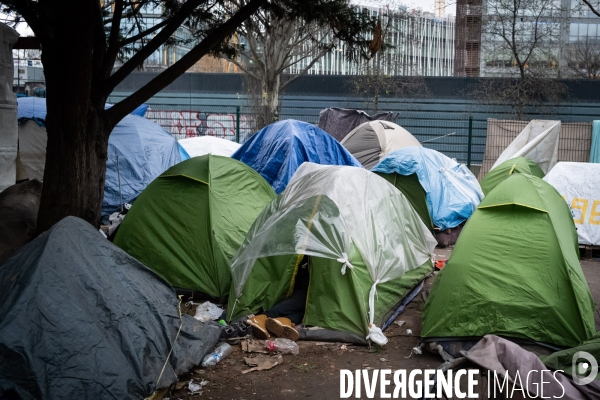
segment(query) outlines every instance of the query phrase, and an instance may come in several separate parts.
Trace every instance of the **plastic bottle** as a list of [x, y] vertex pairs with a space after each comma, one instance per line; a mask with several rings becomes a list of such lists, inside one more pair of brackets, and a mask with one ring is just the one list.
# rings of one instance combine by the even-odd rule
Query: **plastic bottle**
[[228, 356], [232, 352], [232, 348], [229, 344], [225, 343], [221, 343], [213, 349], [213, 351], [205, 356], [201, 364], [202, 367], [214, 366], [220, 362], [224, 358]]
[[295, 355], [299, 354], [299, 348], [297, 344], [293, 341], [289, 339], [281, 338], [276, 338], [272, 340], [266, 340], [264, 347], [268, 350], [272, 352], [280, 352], [284, 354], [291, 354]]

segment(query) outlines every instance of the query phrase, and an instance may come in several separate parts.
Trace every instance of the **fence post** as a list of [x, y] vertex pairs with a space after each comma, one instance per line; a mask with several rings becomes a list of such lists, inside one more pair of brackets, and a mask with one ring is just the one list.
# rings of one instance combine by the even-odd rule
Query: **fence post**
[[240, 141], [240, 106], [237, 106], [236, 109], [236, 142], [239, 143]]
[[469, 116], [468, 137], [468, 147], [467, 162], [467, 166], [470, 170], [471, 165], [472, 145], [472, 139], [473, 121], [473, 117]]

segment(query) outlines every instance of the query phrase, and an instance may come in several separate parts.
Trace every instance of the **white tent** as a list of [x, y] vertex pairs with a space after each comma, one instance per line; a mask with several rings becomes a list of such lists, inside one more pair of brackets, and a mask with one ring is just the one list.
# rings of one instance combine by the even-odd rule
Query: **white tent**
[[561, 121], [545, 120], [532, 120], [503, 152], [492, 167], [492, 169], [503, 162], [510, 159], [521, 156], [526, 157], [537, 163], [546, 175], [557, 162], [559, 137], [561, 126]]
[[342, 145], [351, 153], [352, 153], [365, 168], [370, 169], [380, 162], [384, 158], [393, 151], [404, 147], [415, 146], [421, 146], [420, 142], [411, 134], [406, 130], [400, 126], [394, 123], [386, 121], [377, 120], [363, 123], [350, 132], [341, 142]]
[[561, 162], [556, 164], [548, 174], [543, 179], [554, 187], [565, 199], [570, 206], [573, 214], [578, 236], [578, 240], [580, 244], [592, 245], [600, 245], [600, 164], [592, 163]]
[[30, 179], [43, 180], [46, 157], [46, 151], [47, 137], [46, 128], [39, 125], [35, 120], [28, 120], [23, 122], [19, 125], [18, 132], [19, 146], [17, 164], [17, 180]]
[[191, 157], [196, 157], [208, 154], [230, 157], [241, 145], [238, 143], [228, 140], [211, 136], [198, 136], [200, 137], [188, 138], [179, 140], [178, 142], [188, 154]]

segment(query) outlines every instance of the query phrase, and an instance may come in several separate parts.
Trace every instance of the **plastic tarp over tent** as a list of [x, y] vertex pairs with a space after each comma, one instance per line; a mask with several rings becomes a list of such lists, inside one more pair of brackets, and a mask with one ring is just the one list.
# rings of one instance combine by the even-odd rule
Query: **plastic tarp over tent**
[[[152, 180], [171, 166], [181, 161], [176, 139], [158, 125], [142, 117], [130, 114], [118, 123], [109, 136], [107, 168], [102, 213], [103, 218], [121, 209], [121, 198], [124, 203], [131, 203]], [[20, 124], [19, 141], [19, 152], [21, 161], [29, 179], [42, 180], [45, 162], [45, 152], [47, 136], [43, 126], [46, 115], [46, 104], [44, 98], [18, 98], [18, 116]], [[35, 121], [38, 126], [32, 125]]]
[[252, 136], [232, 157], [245, 163], [261, 174], [274, 189], [276, 193], [281, 193], [285, 188], [296, 171], [304, 161], [325, 165], [340, 165], [361, 167], [361, 165], [342, 145], [321, 129], [311, 124], [290, 119], [274, 123], [264, 128]]
[[558, 154], [559, 135], [561, 128], [561, 122], [550, 120], [532, 120], [501, 154], [492, 167], [492, 171], [497, 166], [510, 159], [517, 157], [526, 157], [537, 163], [544, 173], [548, 173], [557, 162]]
[[423, 312], [422, 338], [469, 338], [492, 334], [512, 338], [526, 339], [558, 346], [576, 346], [592, 337], [595, 332], [594, 318], [595, 306], [578, 258], [577, 236], [569, 208], [554, 188], [539, 178], [525, 174], [514, 174], [502, 182], [485, 197], [465, 226], [447, 263], [435, 279]]
[[483, 197], [482, 191], [476, 178], [467, 167], [434, 150], [421, 147], [407, 147], [395, 151], [390, 154], [371, 170], [373, 171], [390, 174], [395, 173], [406, 175], [416, 174], [426, 194], [427, 203], [434, 225], [443, 230], [456, 227], [470, 217]]
[[384, 121], [372, 121], [361, 124], [353, 130], [341, 141], [342, 145], [352, 153], [365, 168], [370, 169], [377, 164], [391, 152], [400, 148], [412, 146], [421, 146], [420, 142], [406, 130], [395, 123]]
[[386, 341], [377, 325], [382, 323], [382, 318], [401, 298], [390, 301], [388, 292], [394, 290], [385, 284], [421, 267], [431, 272], [430, 258], [437, 242], [403, 194], [382, 178], [362, 168], [339, 166], [322, 166], [306, 162], [301, 166], [288, 186], [259, 216], [249, 231], [243, 244], [231, 261], [233, 285], [229, 300], [228, 317], [237, 316], [241, 313], [256, 311], [260, 304], [266, 309], [280, 301], [287, 292], [297, 264], [301, 258], [295, 255], [309, 255], [313, 261], [304, 323], [334, 330], [346, 330], [366, 336], [377, 343]]
[[183, 147], [189, 157], [198, 157], [207, 154], [211, 154], [220, 156], [231, 157], [241, 146], [240, 144], [232, 141], [212, 136], [198, 136], [198, 137], [182, 139], [178, 141], [179, 145]]
[[547, 182], [555, 188], [565, 199], [570, 206], [573, 214], [578, 236], [578, 243], [588, 245], [600, 245], [600, 164], [592, 163], [561, 162], [556, 164], [544, 179]]
[[217, 325], [203, 324], [180, 312], [176, 292], [157, 275], [108, 241], [91, 225], [74, 217], [67, 217], [18, 251], [0, 267], [0, 398], [45, 399], [140, 399], [148, 397], [157, 389], [168, 387], [177, 381], [177, 376], [190, 370], [210, 351], [221, 335]]
[[539, 177], [540, 178], [544, 178], [545, 174], [537, 164], [528, 158], [522, 157], [517, 157], [508, 160], [497, 166], [492, 170], [482, 179], [480, 183], [483, 193], [486, 195], [495, 187], [504, 180], [513, 174], [519, 173], [523, 173]]
[[399, 113], [389, 112], [384, 112], [369, 116], [365, 111], [353, 109], [339, 108], [325, 108], [320, 112], [318, 126], [337, 140], [342, 141], [346, 135], [358, 126], [368, 121], [383, 120], [393, 122], [397, 119]]
[[215, 297], [226, 296], [230, 291], [231, 277], [228, 262], [242, 243], [247, 232], [258, 215], [276, 195], [267, 182], [255, 171], [243, 163], [227, 157], [205, 155], [187, 160], [172, 167], [157, 178], [143, 191], [122, 222], [114, 240], [115, 244], [158, 273], [173, 286], [202, 292]]

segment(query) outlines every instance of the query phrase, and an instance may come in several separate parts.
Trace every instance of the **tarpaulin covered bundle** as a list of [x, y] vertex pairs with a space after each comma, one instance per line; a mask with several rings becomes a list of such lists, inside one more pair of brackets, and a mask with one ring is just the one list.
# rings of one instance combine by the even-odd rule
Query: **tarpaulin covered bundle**
[[75, 217], [67, 217], [13, 255], [0, 268], [0, 398], [45, 399], [143, 399], [158, 389], [167, 387], [177, 381], [176, 377], [198, 364], [219, 339], [220, 331], [216, 324], [203, 324], [178, 311], [179, 302], [173, 289], [156, 274], [109, 242], [91, 225]]
[[304, 162], [310, 162], [325, 165], [340, 165], [361, 167], [361, 165], [341, 144], [321, 129], [311, 124], [290, 119], [274, 123], [264, 128], [252, 136], [232, 157], [245, 163], [261, 174], [274, 189], [277, 194], [282, 192], [300, 165]]
[[555, 189], [540, 178], [525, 174], [513, 174], [493, 189], [483, 200], [465, 226], [447, 263], [435, 280], [423, 312], [422, 338], [455, 338], [478, 337], [490, 334], [513, 338], [527, 339], [558, 346], [576, 346], [592, 337], [595, 333], [594, 318], [595, 307], [588, 285], [579, 263], [577, 237], [570, 210]]
[[592, 245], [600, 245], [600, 164], [594, 163], [559, 162], [554, 167], [544, 179], [558, 191], [570, 206], [572, 211], [574, 222], [577, 228], [578, 240], [579, 244]]
[[188, 158], [201, 156], [207, 154], [230, 157], [239, 149], [241, 145], [233, 141], [213, 136], [197, 136], [199, 137], [188, 138], [179, 140], [178, 142], [189, 156]]
[[377, 164], [391, 152], [400, 148], [412, 146], [421, 146], [420, 142], [411, 134], [406, 130], [400, 126], [394, 123], [385, 121], [372, 121], [361, 124], [353, 130], [341, 141], [342, 145], [352, 153], [365, 168], [370, 169]]
[[242, 243], [247, 232], [258, 215], [275, 196], [274, 191], [260, 175], [245, 164], [231, 158], [211, 155], [206, 155], [181, 162], [163, 173], [148, 186], [137, 199], [121, 224], [114, 240], [115, 244], [158, 273], [173, 286], [202, 292], [215, 297], [226, 296], [230, 291], [231, 277], [228, 262]]
[[387, 341], [379, 329], [403, 297], [419, 282], [432, 271], [431, 256], [436, 243], [432, 235], [404, 195], [384, 179], [362, 168], [339, 166], [327, 166], [305, 163], [298, 170], [288, 186], [258, 217], [249, 231], [244, 242], [231, 262], [233, 284], [228, 306], [228, 317], [232, 318], [270, 308], [290, 295], [298, 266], [304, 255], [311, 256], [311, 270], [304, 324], [360, 335], [381, 344]]
[[486, 195], [500, 183], [513, 174], [519, 173], [523, 173], [539, 177], [540, 178], [544, 178], [545, 174], [535, 162], [525, 157], [517, 157], [508, 160], [498, 165], [488, 172], [484, 178], [482, 179], [480, 183], [482, 191]]
[[600, 120], [594, 120], [592, 127], [592, 138], [590, 152], [590, 157], [589, 161], [592, 163], [600, 163]]
[[501, 154], [492, 167], [492, 169], [499, 165], [507, 160], [517, 157], [526, 157], [537, 163], [544, 173], [548, 173], [557, 162], [558, 152], [559, 137], [561, 129], [561, 122], [552, 120], [532, 120]]
[[418, 176], [419, 181], [426, 193], [427, 203], [434, 225], [443, 230], [456, 227], [470, 217], [483, 197], [482, 191], [476, 178], [468, 168], [443, 154], [427, 148], [414, 146], [400, 149], [391, 153], [376, 166], [371, 171], [390, 174], [395, 173], [402, 175], [410, 175], [414, 173]]
[[[158, 125], [142, 117], [134, 115], [128, 115], [119, 122], [109, 136], [108, 155], [104, 197], [101, 216], [105, 217], [121, 209], [121, 197], [123, 203], [131, 203], [152, 180], [173, 165], [181, 161], [176, 139]], [[18, 98], [19, 138], [19, 149], [20, 157], [29, 179], [42, 180], [45, 162], [47, 134], [43, 126], [46, 116], [46, 98]]]
[[321, 110], [319, 118], [318, 126], [337, 140], [342, 141], [349, 132], [365, 122], [377, 120], [382, 120], [394, 122], [400, 114], [392, 112], [384, 112], [369, 116], [365, 111], [354, 109], [336, 108], [335, 107]]

